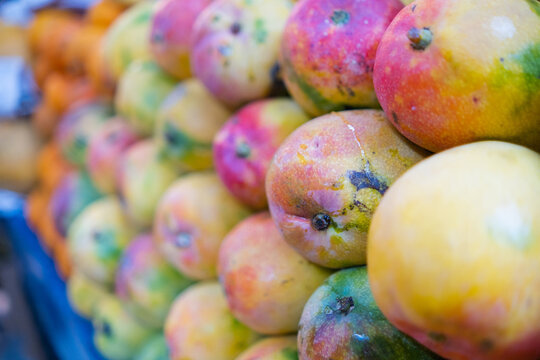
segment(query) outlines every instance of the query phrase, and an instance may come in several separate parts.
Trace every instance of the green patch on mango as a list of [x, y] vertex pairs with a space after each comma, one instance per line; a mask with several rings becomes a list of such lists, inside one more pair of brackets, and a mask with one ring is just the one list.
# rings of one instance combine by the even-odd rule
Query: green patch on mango
[[528, 81], [537, 81], [540, 85], [540, 43], [534, 43], [527, 47], [519, 53], [511, 56], [511, 60], [512, 59], [519, 63]]
[[265, 26], [264, 20], [260, 19], [256, 19], [254, 24], [255, 28], [254, 34], [254, 38], [257, 43], [262, 44], [265, 42], [268, 36], [268, 32]]
[[286, 348], [281, 351], [281, 353], [282, 357], [287, 360], [298, 360], [298, 351], [295, 349], [290, 348]]
[[175, 158], [182, 158], [188, 154], [193, 152], [197, 150], [211, 151], [211, 144], [207, 144], [193, 139], [188, 136], [180, 130], [174, 126], [171, 122], [165, 122], [165, 128], [163, 134], [165, 142], [167, 145], [167, 153], [168, 157]]

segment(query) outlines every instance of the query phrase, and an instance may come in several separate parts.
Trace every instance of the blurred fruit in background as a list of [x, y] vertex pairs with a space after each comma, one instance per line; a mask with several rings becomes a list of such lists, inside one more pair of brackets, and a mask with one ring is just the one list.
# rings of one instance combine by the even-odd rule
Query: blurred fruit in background
[[154, 60], [166, 71], [173, 76], [180, 80], [186, 79], [191, 76], [191, 72], [190, 55], [193, 25], [197, 17], [205, 7], [209, 5], [213, 0], [164, 0], [157, 3], [151, 24], [150, 47]]
[[188, 170], [204, 170], [212, 168], [213, 164], [212, 157], [212, 142], [215, 135], [228, 118], [230, 114], [226, 107], [217, 100], [204, 86], [198, 79], [189, 79], [178, 84], [168, 95], [159, 107], [155, 132], [155, 138], [159, 151], [168, 159], [173, 162], [180, 168]]
[[298, 360], [297, 341], [296, 336], [288, 336], [286, 337], [271, 337], [263, 339], [254, 344], [241, 354], [236, 360]]
[[114, 0], [99, 0], [89, 7], [85, 17], [86, 22], [91, 25], [103, 28], [107, 28], [112, 25], [115, 20], [128, 8], [128, 5]]
[[232, 194], [243, 203], [256, 210], [261, 210], [267, 208], [267, 202], [265, 190], [265, 177], [275, 152], [288, 135], [305, 122], [309, 120], [307, 116], [295, 102], [286, 98], [271, 99], [256, 101], [247, 105], [234, 114], [220, 130], [215, 137], [213, 145], [214, 160], [217, 172], [221, 180]]
[[165, 335], [170, 352], [171, 360], [195, 359], [200, 360], [233, 360], [243, 351], [257, 340], [258, 335], [234, 318], [229, 309], [223, 292], [218, 282], [202, 282], [191, 287], [177, 298], [171, 308], [165, 324]]
[[241, 204], [228, 192], [215, 173], [211, 172], [200, 172], [186, 175], [172, 184], [164, 194], [159, 203], [154, 220], [154, 238], [160, 250], [167, 260], [183, 273], [192, 278], [201, 280], [217, 278], [217, 265], [219, 249], [224, 238], [227, 234], [236, 224], [249, 215], [249, 210]]
[[169, 352], [164, 335], [162, 334], [158, 334], [148, 340], [138, 352], [132, 360], [170, 360]]
[[78, 314], [89, 319], [92, 318], [96, 311], [96, 307], [103, 297], [108, 296], [108, 288], [88, 277], [79, 271], [74, 271], [69, 278], [67, 282], [67, 293], [71, 305]]

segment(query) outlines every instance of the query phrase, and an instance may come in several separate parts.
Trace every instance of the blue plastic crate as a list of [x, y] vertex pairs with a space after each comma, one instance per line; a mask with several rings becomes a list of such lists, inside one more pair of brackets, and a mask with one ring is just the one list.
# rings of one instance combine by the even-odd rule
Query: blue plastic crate
[[34, 308], [40, 325], [48, 341], [60, 360], [106, 360], [98, 353], [93, 344], [93, 330], [90, 322], [76, 314], [70, 305], [67, 296], [65, 282], [61, 279], [56, 270], [53, 261], [42, 248], [36, 235], [29, 227], [24, 216], [25, 200], [20, 195], [8, 191], [0, 190], [0, 226], [4, 227], [12, 243], [14, 249], [23, 267], [23, 278], [30, 302]]

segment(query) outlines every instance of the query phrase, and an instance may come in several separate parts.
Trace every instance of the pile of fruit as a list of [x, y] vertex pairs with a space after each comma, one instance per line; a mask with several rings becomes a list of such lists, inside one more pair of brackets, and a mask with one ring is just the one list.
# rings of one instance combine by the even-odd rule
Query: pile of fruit
[[55, 9], [39, 12], [29, 30], [35, 75], [44, 95], [33, 122], [48, 142], [39, 162], [40, 183], [29, 197], [27, 216], [67, 279], [71, 305], [94, 323], [96, 347], [110, 360], [266, 360], [439, 359], [522, 360], [540, 358], [540, 159], [540, 1], [534, 0], [417, 0], [406, 6], [397, 0], [163, 0], [155, 1], [101, 0], [83, 16]]

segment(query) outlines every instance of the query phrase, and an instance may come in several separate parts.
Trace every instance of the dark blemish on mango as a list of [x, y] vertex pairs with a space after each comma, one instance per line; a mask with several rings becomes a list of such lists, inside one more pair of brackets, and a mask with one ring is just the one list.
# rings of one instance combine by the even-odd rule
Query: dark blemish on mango
[[393, 111], [392, 113], [392, 117], [394, 122], [396, 125], [399, 124], [399, 119], [396, 113], [396, 112]]
[[239, 34], [242, 28], [241, 24], [237, 22], [235, 22], [231, 25], [230, 30], [233, 35], [235, 35]]
[[97, 325], [97, 331], [101, 333], [106, 337], [112, 337], [113, 333], [112, 331], [112, 327], [110, 325], [107, 321], [99, 321]]
[[181, 248], [187, 248], [191, 245], [192, 239], [192, 238], [190, 234], [185, 232], [182, 232], [175, 236], [173, 242], [176, 247]]
[[217, 49], [219, 53], [223, 56], [227, 57], [227, 56], [231, 55], [232, 51], [232, 48], [228, 45], [219, 45]]
[[479, 98], [475, 96], [473, 98], [473, 102], [476, 104], [478, 104], [479, 100]]
[[346, 297], [341, 297], [337, 299], [335, 307], [334, 306], [334, 311], [338, 312], [344, 315], [348, 315], [354, 308], [355, 306], [353, 298], [350, 296]]
[[350, 170], [346, 173], [351, 183], [355, 187], [357, 191], [364, 188], [369, 188], [377, 190], [379, 193], [384, 194], [388, 188], [388, 185], [383, 181], [385, 180], [380, 179], [370, 171], [363, 170], [359, 171]]
[[332, 221], [329, 215], [323, 213], [319, 213], [319, 214], [314, 215], [311, 222], [313, 228], [317, 230], [318, 231], [323, 231], [325, 230], [331, 225]]
[[411, 11], [414, 13], [417, 6], [415, 3], [411, 8]]
[[332, 22], [336, 25], [344, 25], [348, 23], [350, 19], [350, 15], [347, 11], [343, 10], [334, 10], [332, 15], [331, 18]]
[[480, 347], [482, 351], [489, 351], [494, 348], [494, 343], [492, 340], [488, 339], [483, 339], [480, 343]]
[[413, 27], [407, 32], [407, 38], [409, 39], [411, 48], [417, 51], [422, 51], [426, 49], [432, 42], [433, 34], [429, 28], [425, 27], [421, 29]]
[[164, 41], [164, 37], [162, 33], [161, 32], [157, 32], [153, 35], [152, 40], [152, 42], [156, 43], [160, 43]]
[[428, 337], [437, 342], [443, 342], [447, 340], [447, 338], [444, 334], [440, 333], [432, 332], [427, 333]]
[[251, 153], [251, 151], [250, 147], [246, 142], [242, 141], [238, 143], [235, 148], [235, 155], [240, 158], [244, 159], [249, 157]]
[[499, 59], [501, 63], [504, 62], [505, 59], [502, 57]]

